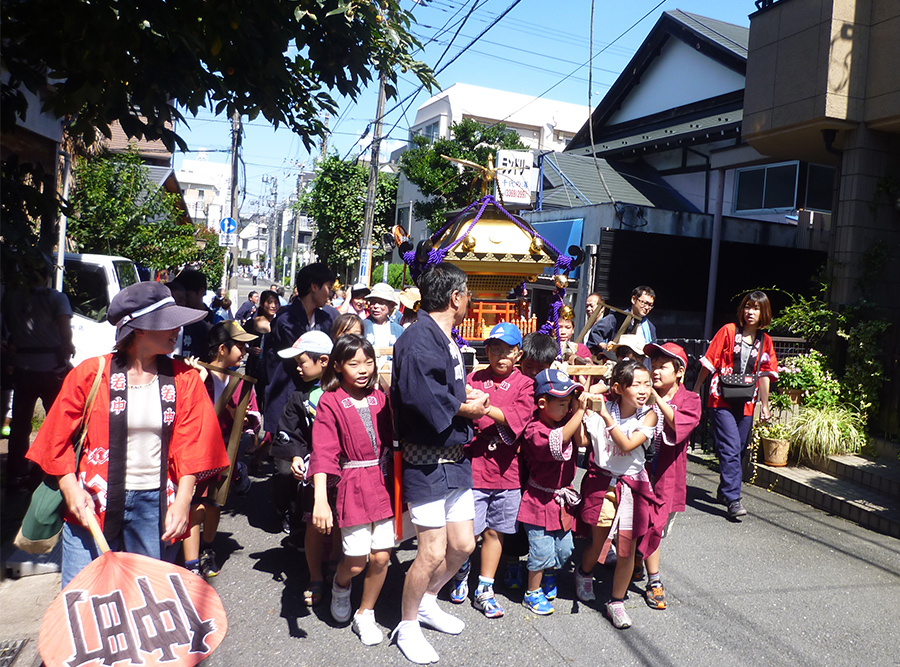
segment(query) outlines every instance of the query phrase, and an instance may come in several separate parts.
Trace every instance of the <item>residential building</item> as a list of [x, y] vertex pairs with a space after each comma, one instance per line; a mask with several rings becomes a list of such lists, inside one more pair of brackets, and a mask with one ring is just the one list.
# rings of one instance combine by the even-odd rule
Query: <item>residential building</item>
[[185, 202], [188, 212], [196, 224], [204, 224], [209, 228], [218, 231], [220, 221], [231, 214], [231, 166], [227, 163], [209, 161], [207, 153], [201, 150], [196, 160], [183, 160], [181, 168], [177, 173], [177, 177], [183, 188]]
[[[885, 352], [889, 382], [881, 405], [900, 405], [900, 284], [900, 3], [894, 0], [758, 0], [758, 11], [750, 16], [749, 49], [743, 138], [756, 150], [782, 160], [805, 160], [834, 166], [834, 215], [828, 255], [832, 285], [829, 298], [839, 307], [854, 304], [864, 298], [878, 316], [891, 322]], [[896, 409], [885, 411], [884, 430], [896, 433], [900, 417]]]
[[[456, 83], [427, 100], [417, 111], [415, 122], [410, 129], [410, 148], [413, 136], [422, 135], [432, 141], [438, 138], [449, 138], [451, 125], [466, 119], [471, 119], [487, 125], [503, 122], [508, 129], [515, 130], [528, 148], [543, 151], [564, 149], [588, 116], [590, 110], [585, 106], [461, 83]], [[428, 232], [424, 221], [414, 219], [412, 215], [412, 202], [425, 198], [420, 190], [401, 174], [398, 186], [397, 219], [415, 238], [424, 238]], [[391, 158], [395, 163], [406, 148], [401, 148], [393, 153]]]
[[648, 283], [659, 292], [653, 318], [662, 336], [702, 338], [733, 317], [734, 295], [754, 286], [776, 284], [784, 290], [806, 291], [810, 276], [826, 262], [833, 167], [814, 156], [767, 156], [747, 144], [742, 137], [749, 28], [675, 10], [663, 12], [627, 66], [562, 153], [545, 153], [538, 158], [542, 178], [535, 211], [521, 214], [558, 247], [574, 243], [588, 248], [588, 260], [581, 271], [575, 311], [580, 314], [586, 293], [598, 289], [615, 305], [627, 305], [633, 286]]

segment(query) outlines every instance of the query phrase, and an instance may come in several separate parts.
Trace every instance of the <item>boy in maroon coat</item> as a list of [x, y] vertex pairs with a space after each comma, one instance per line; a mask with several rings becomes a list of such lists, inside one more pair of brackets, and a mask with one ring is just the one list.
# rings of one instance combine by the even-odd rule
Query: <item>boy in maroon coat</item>
[[[521, 499], [521, 485], [518, 461], [518, 440], [531, 420], [534, 410], [533, 381], [514, 366], [522, 355], [522, 334], [514, 324], [503, 322], [494, 326], [484, 344], [490, 367], [468, 374], [468, 385], [490, 396], [490, 407], [486, 415], [474, 421], [475, 438], [465, 447], [472, 464], [475, 511], [474, 533], [482, 536], [480, 576], [473, 604], [489, 618], [500, 618], [505, 612], [494, 596], [493, 585], [503, 548], [504, 536], [515, 534], [517, 530], [517, 516]], [[454, 577], [451, 601], [460, 604], [467, 599], [469, 566], [468, 560]]]
[[[672, 342], [661, 345], [651, 343], [646, 345], [643, 350], [650, 358], [652, 367], [653, 399], [663, 419], [655, 435], [656, 455], [649, 473], [655, 492], [662, 503], [660, 510], [662, 517], [668, 517], [663, 537], [667, 534], [676, 513], [685, 511], [686, 489], [686, 470], [687, 450], [691, 435], [701, 419], [702, 405], [699, 395], [685, 388], [682, 383], [687, 363], [687, 356], [682, 347]], [[659, 574], [660, 547], [645, 559], [649, 579], [645, 595], [648, 605], [656, 609], [666, 609], [666, 598]]]

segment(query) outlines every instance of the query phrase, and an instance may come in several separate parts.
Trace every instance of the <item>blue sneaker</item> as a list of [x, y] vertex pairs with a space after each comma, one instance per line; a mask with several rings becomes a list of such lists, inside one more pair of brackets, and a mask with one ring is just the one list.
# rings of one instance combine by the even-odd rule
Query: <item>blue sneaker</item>
[[558, 591], [556, 582], [557, 580], [556, 570], [547, 570], [543, 573], [541, 586], [544, 594], [548, 600], [552, 600], [556, 599]]
[[452, 580], [452, 588], [450, 594], [450, 601], [455, 604], [461, 604], [467, 600], [469, 591], [468, 578], [470, 571], [470, 562], [467, 560], [455, 575]]
[[522, 588], [523, 584], [522, 570], [521, 563], [516, 561], [517, 562], [511, 562], [507, 565], [505, 581], [505, 587], [510, 590], [517, 590]]
[[492, 587], [480, 588], [476, 588], [475, 599], [472, 605], [477, 609], [482, 611], [487, 618], [499, 618], [504, 615], [504, 611], [497, 601], [494, 594]]
[[551, 615], [554, 611], [554, 607], [548, 600], [543, 590], [539, 589], [536, 591], [527, 592], [523, 600], [523, 605], [529, 610], [538, 615]]

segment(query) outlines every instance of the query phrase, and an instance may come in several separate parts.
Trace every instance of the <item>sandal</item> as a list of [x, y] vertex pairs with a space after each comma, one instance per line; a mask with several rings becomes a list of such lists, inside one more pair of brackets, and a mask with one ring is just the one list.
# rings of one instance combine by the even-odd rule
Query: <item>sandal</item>
[[303, 593], [304, 602], [306, 606], [315, 606], [322, 602], [324, 581], [311, 581]]

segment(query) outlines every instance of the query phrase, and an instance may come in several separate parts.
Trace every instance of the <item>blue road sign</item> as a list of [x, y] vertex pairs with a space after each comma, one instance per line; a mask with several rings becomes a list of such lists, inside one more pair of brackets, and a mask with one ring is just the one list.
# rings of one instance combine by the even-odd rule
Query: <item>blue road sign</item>
[[220, 232], [223, 234], [234, 234], [237, 230], [237, 222], [233, 218], [227, 217], [220, 220]]

